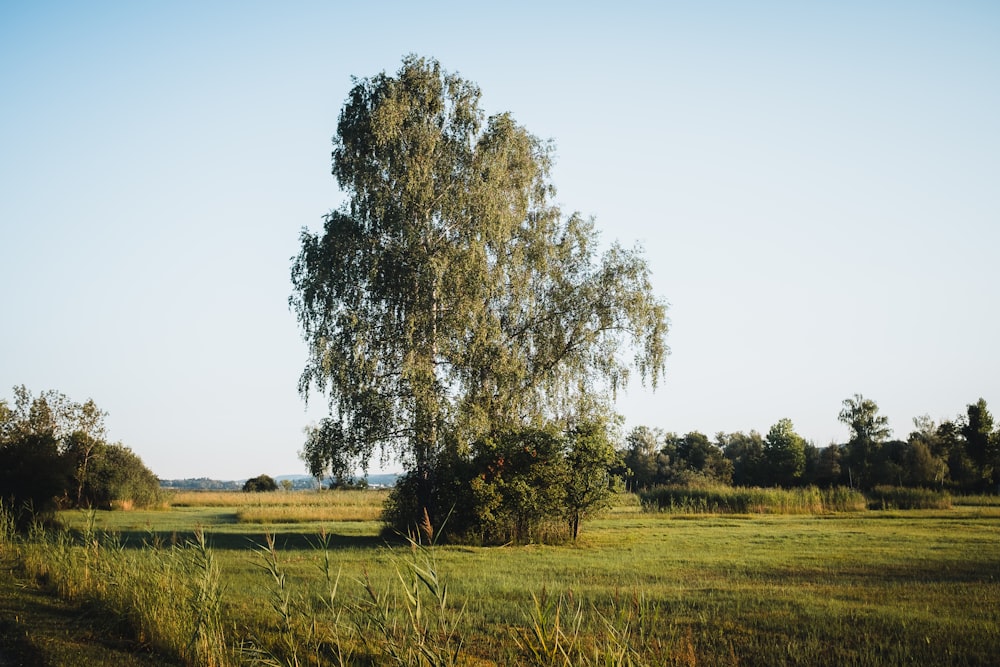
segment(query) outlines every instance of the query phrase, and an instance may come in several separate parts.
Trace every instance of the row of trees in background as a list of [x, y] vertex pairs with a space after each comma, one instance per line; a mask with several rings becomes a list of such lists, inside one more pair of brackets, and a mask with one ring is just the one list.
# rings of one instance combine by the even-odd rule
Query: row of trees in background
[[858, 395], [845, 400], [839, 418], [850, 430], [850, 439], [845, 443], [819, 448], [797, 434], [790, 419], [781, 419], [764, 436], [755, 431], [716, 434], [714, 441], [697, 431], [680, 436], [641, 425], [628, 434], [623, 452], [623, 471], [629, 488], [638, 489], [667, 484], [691, 485], [701, 482], [716, 482], [741, 486], [789, 487], [809, 485], [824, 487], [843, 485], [867, 490], [882, 485], [937, 488], [969, 493], [998, 490], [1000, 482], [1000, 433], [983, 399], [967, 406], [965, 414], [938, 424], [925, 415], [914, 419], [914, 428], [905, 440], [892, 439], [888, 421], [874, 401]]
[[13, 403], [0, 399], [0, 501], [8, 504], [16, 514], [26, 519], [35, 514], [48, 512], [60, 507], [80, 507], [145, 506], [158, 501], [159, 480], [129, 448], [119, 443], [106, 442], [105, 415], [91, 399], [79, 404], [52, 389], [34, 397], [24, 385], [14, 388]]

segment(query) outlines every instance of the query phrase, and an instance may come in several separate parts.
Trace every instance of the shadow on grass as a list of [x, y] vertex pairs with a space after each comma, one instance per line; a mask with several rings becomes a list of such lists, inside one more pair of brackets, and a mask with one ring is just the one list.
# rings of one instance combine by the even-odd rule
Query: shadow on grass
[[[273, 536], [276, 547], [282, 551], [304, 550], [313, 551], [322, 545], [320, 535], [293, 531], [288, 532], [268, 531], [235, 533], [231, 532], [216, 532], [205, 530], [206, 541], [209, 548], [221, 550], [248, 550], [267, 543], [266, 535]], [[195, 531], [133, 531], [114, 531], [124, 548], [132, 548], [181, 546], [195, 541]], [[327, 546], [331, 549], [375, 549], [387, 546], [399, 546], [405, 544], [405, 540], [399, 536], [389, 535], [345, 535], [328, 533]]]

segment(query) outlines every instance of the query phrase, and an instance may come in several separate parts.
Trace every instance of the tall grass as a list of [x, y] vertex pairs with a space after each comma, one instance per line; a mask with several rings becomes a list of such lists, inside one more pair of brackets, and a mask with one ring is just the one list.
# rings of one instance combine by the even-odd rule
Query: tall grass
[[866, 506], [865, 496], [858, 491], [841, 487], [822, 489], [812, 486], [792, 489], [732, 487], [720, 485], [702, 488], [663, 486], [641, 491], [639, 495], [645, 510], [678, 513], [743, 514], [818, 514], [830, 512], [862, 511]]
[[247, 493], [240, 491], [183, 491], [173, 492], [169, 497], [169, 505], [175, 507], [277, 507], [281, 506], [301, 508], [312, 507], [329, 507], [358, 508], [375, 506], [380, 507], [389, 494], [388, 489], [364, 489], [362, 490], [306, 491]]
[[222, 596], [219, 568], [202, 532], [196, 530], [196, 538], [182, 547], [165, 548], [151, 542], [141, 549], [126, 548], [114, 536], [85, 530], [80, 534], [57, 530], [33, 535], [21, 544], [23, 567], [29, 575], [67, 600], [86, 604], [116, 621], [119, 631], [157, 650], [179, 658], [190, 664], [208, 667], [228, 667], [232, 662], [222, 623]]
[[952, 497], [952, 504], [956, 506], [996, 507], [1000, 507], [1000, 495], [989, 495], [981, 494], [979, 495], [961, 495]]
[[10, 548], [14, 543], [16, 532], [16, 520], [13, 512], [9, 510], [6, 503], [0, 498], [0, 555]]
[[952, 505], [952, 499], [949, 493], [930, 489], [886, 486], [878, 486], [868, 493], [870, 509], [897, 510], [936, 509], [949, 509]]

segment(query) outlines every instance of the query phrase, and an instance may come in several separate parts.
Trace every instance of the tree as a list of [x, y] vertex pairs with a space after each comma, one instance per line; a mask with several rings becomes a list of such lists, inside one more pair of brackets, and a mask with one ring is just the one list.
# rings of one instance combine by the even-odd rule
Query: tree
[[719, 432], [716, 437], [716, 441], [723, 450], [726, 458], [732, 462], [733, 468], [733, 484], [739, 486], [754, 486], [766, 484], [767, 473], [763, 438], [757, 431], [753, 430], [748, 434], [737, 432], [728, 434]]
[[99, 409], [92, 399], [88, 399], [85, 403], [76, 408], [76, 428], [67, 440], [64, 446], [64, 451], [72, 460], [76, 485], [76, 505], [82, 505], [84, 488], [92, 462], [105, 445], [105, 430], [104, 419], [108, 414]]
[[626, 447], [622, 453], [622, 460], [626, 473], [628, 487], [632, 490], [647, 488], [655, 484], [665, 481], [669, 460], [660, 450], [663, 433], [645, 426], [637, 426], [630, 431], [625, 440]]
[[948, 455], [948, 444], [942, 436], [939, 428], [928, 415], [913, 418], [914, 429], [908, 437], [909, 448], [907, 461], [910, 483], [916, 486], [932, 486], [943, 487], [949, 472], [947, 463]]
[[54, 391], [46, 391], [36, 397], [24, 386], [14, 386], [14, 403], [12, 407], [4, 401], [0, 410], [0, 498], [11, 507], [19, 523], [23, 526], [38, 516], [44, 517], [56, 509], [60, 498], [67, 495], [72, 482], [72, 469], [67, 459], [63, 456], [64, 440], [73, 430], [72, 424], [73, 406], [64, 395]]
[[609, 506], [614, 493], [615, 481], [610, 470], [621, 461], [609, 437], [607, 424], [602, 420], [588, 420], [572, 429], [569, 435], [569, 446], [566, 455], [567, 472], [566, 476], [564, 508], [569, 525], [571, 538], [575, 541], [578, 537], [582, 519]]
[[98, 451], [99, 455], [94, 457], [85, 479], [82, 506], [97, 507], [108, 509], [116, 507], [127, 509], [137, 506], [144, 507], [155, 504], [160, 499], [159, 480], [130, 448], [119, 443], [102, 444]]
[[278, 490], [278, 486], [275, 480], [266, 474], [262, 474], [256, 477], [248, 479], [243, 486], [243, 492], [272, 492]]
[[967, 418], [960, 431], [965, 439], [965, 449], [979, 471], [984, 487], [988, 487], [994, 482], [1000, 482], [997, 469], [1000, 465], [1000, 439], [994, 431], [994, 421], [984, 399], [980, 398], [976, 403], [967, 406]]
[[46, 391], [35, 397], [24, 385], [14, 388], [14, 406], [0, 400], [0, 499], [11, 504], [22, 523], [60, 507], [150, 506], [159, 498], [159, 481], [132, 451], [120, 444], [108, 444], [105, 439], [104, 414], [90, 398], [80, 405], [57, 391]]
[[318, 425], [305, 428], [307, 438], [299, 457], [306, 463], [309, 473], [319, 481], [328, 478], [332, 478], [332, 486], [340, 486], [353, 480], [353, 472], [357, 466], [367, 464], [358, 448], [359, 444], [358, 440], [347, 437], [339, 422], [329, 418], [323, 418]]
[[733, 463], [725, 457], [722, 449], [710, 441], [707, 436], [694, 430], [681, 437], [672, 434], [666, 437], [663, 451], [671, 460], [669, 483], [686, 484], [699, 481], [731, 484], [733, 475]]
[[980, 471], [968, 454], [962, 432], [964, 425], [955, 421], [947, 420], [938, 425], [936, 433], [936, 439], [942, 452], [946, 457], [949, 481], [952, 487], [965, 491], [975, 491], [981, 481]]
[[834, 443], [817, 451], [817, 458], [810, 482], [821, 487], [828, 488], [842, 483], [842, 476], [841, 462], [843, 455], [843, 447]]
[[872, 400], [866, 399], [859, 393], [843, 401], [843, 408], [838, 416], [839, 420], [851, 429], [851, 438], [847, 446], [847, 455], [852, 477], [857, 476], [857, 483], [864, 488], [872, 486], [872, 467], [875, 455], [879, 447], [891, 434], [887, 417], [878, 414], [878, 405]]
[[[565, 418], [582, 396], [613, 392], [626, 381], [633, 366], [655, 386], [664, 369], [666, 324], [665, 304], [651, 294], [647, 265], [640, 252], [613, 244], [598, 260], [595, 224], [577, 215], [565, 216], [549, 202], [555, 190], [548, 180], [553, 150], [502, 113], [484, 120], [478, 86], [442, 70], [438, 62], [409, 55], [397, 73], [356, 81], [340, 114], [333, 150], [333, 173], [349, 202], [325, 216], [323, 233], [301, 232], [301, 250], [292, 263], [292, 305], [310, 352], [298, 387], [306, 400], [314, 387], [328, 396], [332, 445], [315, 463], [352, 458], [364, 465], [377, 449], [396, 454], [413, 477], [417, 503], [437, 520], [431, 501], [435, 466], [443, 447], [453, 447], [455, 456], [467, 455], [470, 445], [488, 433]], [[637, 352], [630, 362], [618, 354], [627, 345]]]
[[768, 473], [768, 483], [780, 486], [791, 486], [799, 483], [805, 471], [806, 455], [806, 441], [795, 432], [791, 419], [783, 418], [771, 427], [765, 440], [764, 449], [766, 465]]

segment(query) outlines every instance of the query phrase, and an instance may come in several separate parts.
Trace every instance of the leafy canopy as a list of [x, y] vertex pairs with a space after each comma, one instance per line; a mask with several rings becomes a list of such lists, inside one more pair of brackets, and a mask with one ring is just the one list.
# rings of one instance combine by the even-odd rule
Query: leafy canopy
[[613, 244], [601, 255], [594, 223], [575, 214], [566, 216], [551, 202], [552, 146], [530, 134], [507, 113], [485, 118], [478, 87], [427, 59], [409, 55], [395, 76], [384, 74], [356, 81], [340, 114], [332, 157], [334, 176], [349, 198], [344, 206], [326, 215], [323, 232], [301, 231], [301, 250], [293, 261], [291, 302], [310, 352], [298, 387], [306, 400], [314, 387], [327, 395], [332, 415], [311, 436], [302, 455], [314, 473], [332, 467], [342, 471], [350, 461], [366, 465], [376, 448], [399, 454], [410, 469], [429, 474], [436, 453], [448, 445], [460, 451], [491, 430], [541, 424], [572, 412], [584, 397], [609, 396], [627, 380], [632, 366], [655, 385], [662, 374], [666, 353], [666, 304], [652, 295], [647, 264], [639, 251]]

